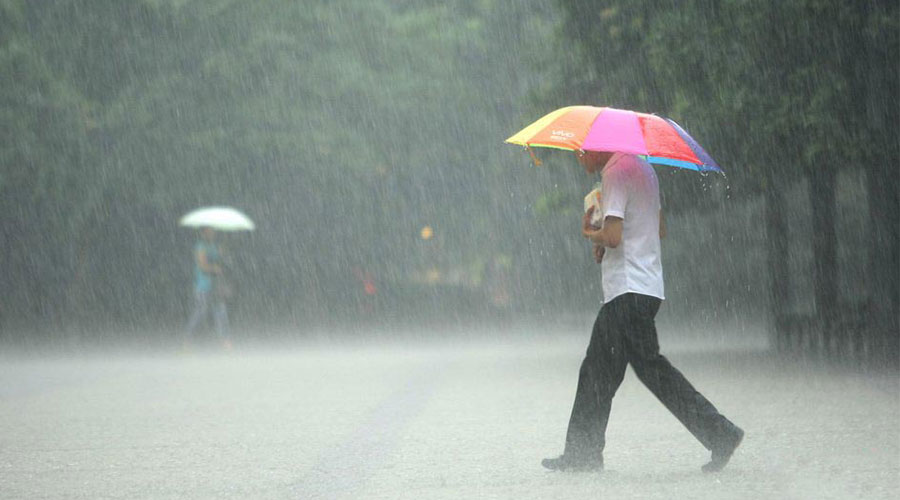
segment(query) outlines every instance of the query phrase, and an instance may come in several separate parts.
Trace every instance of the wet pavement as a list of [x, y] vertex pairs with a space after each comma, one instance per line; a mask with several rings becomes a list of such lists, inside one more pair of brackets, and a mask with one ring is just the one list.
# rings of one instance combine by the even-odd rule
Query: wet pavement
[[556, 336], [475, 340], [477, 335], [431, 343], [419, 341], [321, 342], [275, 347], [241, 346], [230, 352], [91, 353], [3, 358], [0, 371], [0, 499], [122, 498], [600, 498], [895, 498], [900, 484], [900, 383], [895, 373], [862, 373], [769, 355], [758, 344], [726, 349], [693, 343], [662, 345], [669, 358], [723, 413], [748, 432], [727, 470], [712, 476], [699, 472], [709, 455], [641, 384], [630, 370], [613, 403], [604, 473], [554, 473], [541, 469], [540, 459], [560, 454], [586, 334], [561, 333]]

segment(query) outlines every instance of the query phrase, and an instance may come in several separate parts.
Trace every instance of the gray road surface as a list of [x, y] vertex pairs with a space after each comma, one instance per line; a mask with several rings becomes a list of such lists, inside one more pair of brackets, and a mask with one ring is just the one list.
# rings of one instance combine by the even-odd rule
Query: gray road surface
[[698, 349], [699, 345], [670, 346], [670, 359], [719, 409], [748, 432], [745, 442], [725, 472], [707, 476], [698, 471], [709, 455], [642, 386], [630, 370], [613, 404], [606, 456], [607, 470], [600, 474], [551, 473], [540, 468], [540, 459], [560, 453], [581, 357], [587, 334], [474, 340], [317, 343], [271, 348], [239, 346], [232, 353], [89, 354], [2, 359], [0, 371], [0, 499], [123, 498], [511, 498], [515, 499], [620, 498], [896, 498], [900, 487], [900, 385], [895, 374], [863, 374], [772, 357], [752, 346], [736, 350]]

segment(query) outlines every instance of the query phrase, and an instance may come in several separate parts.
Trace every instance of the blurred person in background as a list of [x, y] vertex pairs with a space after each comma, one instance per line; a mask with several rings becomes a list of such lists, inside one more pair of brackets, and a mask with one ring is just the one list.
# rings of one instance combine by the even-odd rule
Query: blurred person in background
[[231, 290], [223, 271], [223, 253], [219, 245], [216, 241], [216, 233], [214, 229], [208, 227], [200, 229], [200, 237], [194, 247], [194, 308], [185, 330], [184, 347], [189, 348], [196, 332], [201, 323], [205, 323], [211, 310], [217, 336], [225, 349], [231, 349], [232, 345], [229, 335], [229, 326], [226, 301], [231, 297]]

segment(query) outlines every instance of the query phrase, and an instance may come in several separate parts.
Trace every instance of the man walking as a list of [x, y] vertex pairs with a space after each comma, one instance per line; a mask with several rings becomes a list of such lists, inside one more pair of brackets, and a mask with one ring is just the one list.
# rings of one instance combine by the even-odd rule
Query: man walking
[[705, 472], [715, 472], [723, 469], [743, 438], [743, 431], [718, 412], [659, 351], [655, 321], [655, 316], [664, 297], [660, 239], [665, 234], [661, 217], [658, 180], [652, 166], [633, 154], [584, 152], [577, 158], [588, 174], [602, 170], [601, 211], [602, 226], [598, 229], [590, 224], [593, 210], [584, 215], [582, 234], [594, 243], [594, 253], [601, 265], [604, 301], [593, 327], [591, 339], [581, 368], [563, 454], [557, 458], [544, 459], [541, 465], [552, 470], [600, 470], [603, 466], [603, 451], [612, 398], [623, 379], [626, 367], [630, 362], [639, 379], [711, 453], [711, 460], [701, 468]]

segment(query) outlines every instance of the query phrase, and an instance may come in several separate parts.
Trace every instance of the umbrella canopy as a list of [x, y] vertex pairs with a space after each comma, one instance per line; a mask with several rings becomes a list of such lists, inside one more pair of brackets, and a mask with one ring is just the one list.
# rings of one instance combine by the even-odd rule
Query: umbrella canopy
[[201, 227], [208, 227], [222, 231], [239, 231], [246, 230], [251, 231], [255, 229], [255, 225], [251, 219], [241, 212], [233, 208], [227, 207], [206, 207], [192, 211], [181, 218], [179, 222], [180, 226], [200, 228]]
[[712, 171], [723, 172], [718, 165], [688, 133], [672, 120], [654, 115], [605, 107], [581, 106], [570, 106], [551, 112], [509, 138], [504, 142], [529, 147], [540, 147], [576, 151], [619, 152], [646, 156], [650, 163], [665, 165], [704, 172]]

